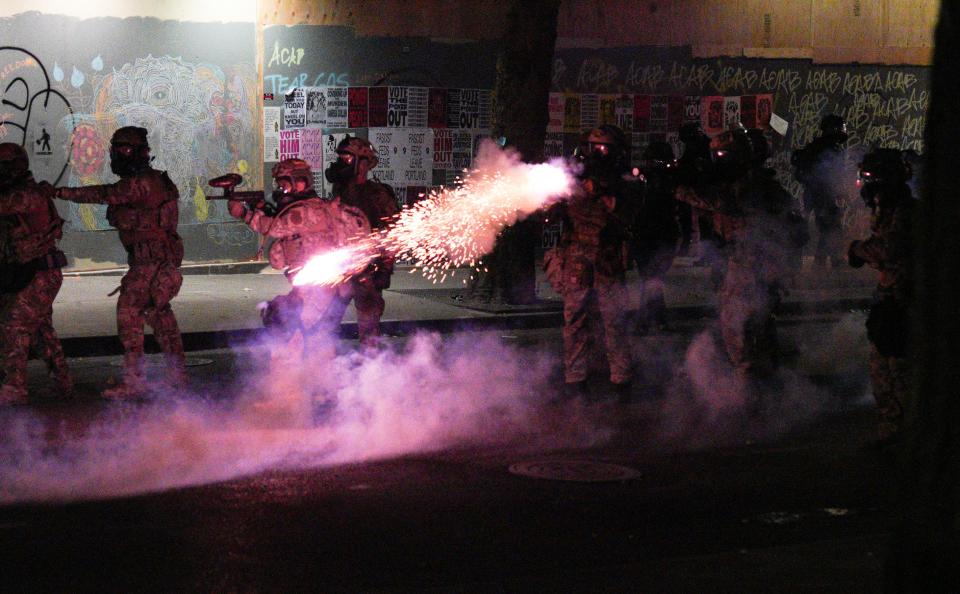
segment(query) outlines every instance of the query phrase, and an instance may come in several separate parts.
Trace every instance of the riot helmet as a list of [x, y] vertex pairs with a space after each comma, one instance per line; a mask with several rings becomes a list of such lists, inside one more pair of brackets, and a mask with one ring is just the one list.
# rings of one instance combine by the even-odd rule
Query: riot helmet
[[735, 127], [712, 138], [710, 142], [711, 155], [717, 171], [724, 179], [731, 180], [739, 178], [750, 169], [753, 152], [751, 141], [745, 129], [741, 127]]
[[906, 182], [912, 177], [912, 171], [910, 165], [905, 158], [903, 151], [889, 148], [877, 148], [865, 155], [863, 160], [859, 165], [858, 185], [860, 189], [860, 194], [866, 204], [871, 207], [877, 206], [876, 200], [881, 191], [892, 190], [905, 186]]
[[111, 139], [110, 155], [111, 159], [111, 171], [118, 176], [124, 176], [139, 172], [148, 167], [151, 159], [150, 154], [150, 149], [147, 139], [147, 129], [140, 127], [128, 126], [117, 129]]
[[584, 169], [583, 173], [587, 176], [608, 177], [619, 175], [627, 168], [628, 154], [628, 145], [625, 135], [621, 129], [612, 125], [606, 124], [590, 130], [583, 135], [574, 155], [583, 165]]
[[273, 193], [273, 201], [281, 208], [287, 204], [304, 198], [308, 198], [315, 195], [313, 184], [313, 175], [308, 163], [302, 159], [294, 158], [281, 161], [274, 165], [271, 171], [275, 186]]
[[375, 168], [379, 161], [376, 152], [371, 143], [362, 138], [346, 136], [338, 145], [336, 151], [338, 159], [329, 165], [324, 173], [326, 179], [333, 184], [346, 183], [354, 179], [360, 174], [362, 160], [368, 163], [366, 171]]
[[2, 143], [0, 146], [0, 188], [5, 188], [11, 186], [24, 177], [29, 173], [29, 164], [27, 154], [23, 147], [18, 144], [12, 143]]
[[841, 116], [834, 114], [830, 114], [823, 117], [820, 124], [820, 128], [823, 136], [838, 143], [842, 143], [846, 141], [848, 137], [847, 126], [845, 121]]

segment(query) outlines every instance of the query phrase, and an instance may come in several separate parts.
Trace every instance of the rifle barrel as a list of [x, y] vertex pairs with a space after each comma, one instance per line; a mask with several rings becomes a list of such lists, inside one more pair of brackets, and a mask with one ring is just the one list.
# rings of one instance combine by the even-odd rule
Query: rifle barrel
[[264, 193], [261, 191], [234, 191], [228, 194], [212, 196], [208, 195], [206, 197], [207, 200], [241, 200], [247, 202], [254, 202], [264, 200]]

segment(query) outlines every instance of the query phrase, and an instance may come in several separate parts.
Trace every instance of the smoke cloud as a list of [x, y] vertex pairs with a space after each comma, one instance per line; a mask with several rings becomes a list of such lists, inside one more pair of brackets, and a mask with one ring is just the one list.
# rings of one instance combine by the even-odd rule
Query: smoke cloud
[[561, 447], [588, 447], [606, 441], [612, 433], [596, 416], [578, 406], [556, 407], [546, 403], [556, 395], [557, 356], [503, 345], [498, 335], [474, 334], [442, 337], [425, 333], [414, 337], [405, 346], [372, 353], [353, 352], [330, 358], [332, 347], [312, 349], [315, 355], [298, 366], [288, 365], [298, 346], [273, 341], [256, 348], [260, 356], [270, 352], [271, 366], [241, 374], [231, 392], [246, 394], [238, 398], [214, 399], [202, 394], [165, 394], [152, 403], [112, 404], [80, 431], [53, 426], [40, 414], [29, 409], [2, 410], [4, 431], [0, 437], [0, 502], [105, 498], [219, 481], [272, 469], [309, 468], [480, 444], [515, 444], [517, 451], [544, 451]]

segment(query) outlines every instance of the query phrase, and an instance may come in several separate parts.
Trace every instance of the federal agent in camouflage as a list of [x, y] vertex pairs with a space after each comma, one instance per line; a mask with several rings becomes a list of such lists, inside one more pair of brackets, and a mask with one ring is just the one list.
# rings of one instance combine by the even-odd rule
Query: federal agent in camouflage
[[902, 425], [904, 401], [909, 392], [908, 340], [909, 336], [909, 310], [912, 300], [911, 279], [913, 198], [907, 182], [910, 177], [910, 169], [900, 150], [877, 149], [865, 156], [860, 168], [861, 195], [872, 211], [871, 234], [869, 238], [852, 242], [848, 250], [849, 263], [856, 268], [866, 264], [879, 271], [878, 283], [867, 322], [867, 334], [871, 344], [870, 368], [872, 386], [879, 413], [879, 437], [885, 441], [897, 437]]
[[[275, 269], [294, 272], [303, 266], [311, 257], [344, 245], [351, 238], [369, 233], [370, 229], [362, 212], [334, 201], [326, 201], [318, 197], [313, 187], [313, 177], [309, 165], [301, 159], [287, 159], [274, 165], [272, 172], [277, 188], [273, 196], [276, 206], [274, 214], [264, 208], [266, 203], [249, 208], [242, 200], [230, 200], [229, 207], [230, 214], [244, 221], [255, 231], [273, 240], [269, 253], [270, 264]], [[261, 314], [266, 327], [294, 341], [300, 333], [308, 340], [312, 337], [327, 337], [338, 330], [342, 312], [339, 308], [341, 292], [349, 293], [350, 288], [347, 284], [337, 287], [313, 286], [294, 286], [288, 294], [279, 296], [270, 301]]]
[[[368, 172], [377, 165], [378, 159], [375, 151], [368, 141], [354, 137], [347, 137], [339, 144], [337, 150], [338, 160], [330, 165], [324, 175], [333, 185], [333, 195], [344, 205], [358, 209], [366, 216], [372, 230], [385, 228], [399, 211], [394, 192], [390, 186], [367, 178]], [[341, 317], [352, 297], [356, 309], [360, 342], [366, 346], [376, 346], [380, 333], [380, 321], [385, 309], [383, 290], [389, 287], [395, 261], [392, 256], [384, 252], [365, 270], [351, 278], [349, 285], [350, 293], [341, 293], [339, 304]]]
[[746, 130], [735, 129], [714, 137], [712, 148], [716, 161], [718, 177], [716, 183], [694, 189], [683, 184], [677, 191], [678, 199], [714, 214], [715, 226], [727, 245], [726, 268], [718, 296], [720, 332], [726, 353], [731, 363], [738, 372], [758, 376], [769, 376], [777, 366], [778, 358], [774, 313], [781, 299], [785, 281], [790, 274], [798, 235], [795, 229], [798, 218], [791, 216], [792, 198], [772, 176], [753, 159], [754, 149]]
[[842, 252], [842, 216], [848, 190], [848, 184], [852, 182], [852, 170], [847, 165], [843, 149], [847, 139], [847, 125], [840, 116], [830, 114], [823, 118], [820, 125], [822, 134], [807, 145], [793, 154], [792, 159], [796, 178], [804, 187], [804, 205], [813, 215], [818, 234], [815, 256], [815, 263], [822, 265], [829, 263], [836, 267]]
[[62, 348], [52, 324], [52, 306], [63, 280], [61, 268], [66, 265], [66, 257], [55, 245], [62, 235], [62, 222], [52, 200], [55, 189], [45, 182], [35, 182], [28, 168], [27, 155], [21, 146], [4, 142], [0, 147], [0, 268], [0, 352], [2, 356], [3, 384], [0, 390], [0, 404], [26, 400], [26, 368], [31, 342], [35, 343], [40, 355], [49, 368], [62, 395], [71, 394], [73, 385]]
[[183, 243], [177, 232], [179, 193], [167, 173], [151, 168], [147, 131], [136, 126], [117, 129], [111, 140], [111, 170], [121, 178], [114, 184], [58, 189], [57, 197], [73, 202], [107, 204], [107, 221], [118, 230], [121, 242], [127, 252], [129, 268], [122, 280], [117, 306], [117, 321], [119, 338], [124, 348], [124, 373], [122, 384], [103, 392], [103, 397], [120, 399], [142, 396], [146, 391], [143, 366], [144, 342], [144, 322], [154, 328], [154, 336], [165, 354], [167, 365], [166, 381], [171, 388], [181, 388], [185, 383], [185, 361], [181, 335], [170, 302], [178, 293], [182, 284], [181, 264], [183, 257]]
[[605, 351], [610, 382], [624, 389], [631, 379], [630, 349], [625, 330], [628, 296], [625, 281], [627, 262], [627, 228], [632, 219], [631, 183], [622, 179], [626, 156], [622, 133], [612, 125], [587, 132], [577, 155], [584, 163], [584, 171], [579, 190], [570, 200], [559, 205], [563, 229], [558, 245], [545, 256], [544, 267], [554, 289], [563, 296], [564, 379], [569, 389], [581, 391], [592, 364], [599, 356], [601, 342]]

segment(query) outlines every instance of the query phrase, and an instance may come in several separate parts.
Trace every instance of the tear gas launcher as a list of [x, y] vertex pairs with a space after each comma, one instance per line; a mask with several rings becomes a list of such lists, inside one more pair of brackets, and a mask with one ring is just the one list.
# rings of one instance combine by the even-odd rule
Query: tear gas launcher
[[209, 180], [208, 184], [213, 187], [218, 188], [222, 188], [224, 194], [213, 196], [207, 195], [206, 200], [240, 200], [246, 203], [249, 208], [253, 209], [255, 208], [264, 209], [271, 206], [265, 199], [263, 191], [254, 190], [248, 191], [238, 191], [234, 188], [243, 182], [242, 176], [235, 173], [229, 173]]

